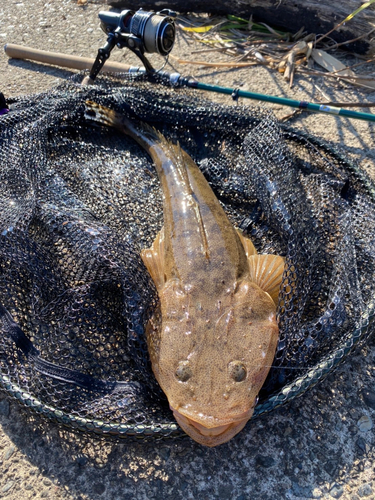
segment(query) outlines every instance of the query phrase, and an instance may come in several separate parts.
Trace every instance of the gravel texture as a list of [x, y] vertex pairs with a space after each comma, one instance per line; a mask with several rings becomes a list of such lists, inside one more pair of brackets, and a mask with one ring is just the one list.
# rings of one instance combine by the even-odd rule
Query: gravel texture
[[[312, 499], [335, 498], [355, 500], [375, 498], [374, 444], [375, 398], [375, 342], [372, 338], [317, 387], [288, 405], [252, 422], [230, 442], [215, 449], [207, 449], [188, 439], [130, 443], [126, 442], [102, 442], [75, 435], [20, 411], [19, 407], [0, 392], [0, 498], [15, 499], [164, 499]], [[97, 49], [105, 40], [99, 26], [97, 14], [104, 6], [94, 2], [80, 8], [73, 0], [24, 0], [2, 0], [0, 7], [0, 39], [4, 43], [18, 43], [49, 50], [94, 57]], [[184, 74], [192, 74], [202, 81], [286, 97], [317, 102], [326, 100], [326, 96], [335, 101], [375, 101], [375, 93], [322, 78], [297, 76], [292, 90], [279, 74], [262, 67], [228, 71], [181, 65], [174, 68]], [[292, 119], [294, 125], [322, 137], [343, 148], [365, 168], [375, 168], [374, 123], [313, 114], [302, 114]], [[7, 96], [36, 92], [50, 87], [71, 75], [70, 71], [34, 63], [10, 60], [0, 51], [0, 90]], [[185, 58], [225, 59], [216, 53], [191, 55], [191, 51], [202, 49], [198, 44], [188, 44], [179, 34], [173, 55]], [[112, 59], [132, 64], [137, 62], [128, 53], [115, 49]], [[271, 105], [278, 118], [290, 114], [290, 108]], [[230, 104], [230, 97], [209, 96]], [[356, 62], [353, 56], [347, 56], [347, 63], [352, 64]]]

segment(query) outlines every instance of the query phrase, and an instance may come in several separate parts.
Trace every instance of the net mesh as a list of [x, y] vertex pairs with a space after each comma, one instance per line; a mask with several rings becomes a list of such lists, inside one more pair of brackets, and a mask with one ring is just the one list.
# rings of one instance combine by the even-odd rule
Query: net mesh
[[278, 304], [280, 338], [274, 362], [254, 413], [255, 417], [299, 395], [329, 373], [370, 332], [374, 313], [375, 255], [375, 191], [372, 179], [335, 149], [313, 137], [278, 124], [269, 112], [249, 106], [224, 106], [205, 100], [194, 91], [169, 87], [160, 76], [150, 83], [146, 77], [98, 78], [96, 86], [82, 88], [82, 75], [44, 93], [8, 99], [12, 111], [0, 117], [0, 380], [2, 387], [26, 406], [68, 427], [115, 436], [176, 436], [182, 434], [172, 417], [167, 401], [152, 375], [144, 334], [145, 325], [158, 301], [155, 289], [139, 255], [142, 248], [149, 247], [163, 223], [161, 189], [150, 158], [135, 142], [111, 129], [102, 128], [84, 120], [84, 105], [87, 98], [115, 109], [132, 118], [149, 122], [173, 141], [177, 141], [197, 162], [234, 224], [250, 237], [259, 253], [275, 253], [286, 257], [286, 266]]

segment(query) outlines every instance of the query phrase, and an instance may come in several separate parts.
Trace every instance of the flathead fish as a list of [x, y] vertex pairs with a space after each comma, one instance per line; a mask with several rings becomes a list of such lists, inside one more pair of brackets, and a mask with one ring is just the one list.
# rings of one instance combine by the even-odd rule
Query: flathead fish
[[114, 111], [88, 101], [86, 115], [90, 119], [115, 128], [133, 138], [151, 156], [162, 186], [164, 225], [150, 248], [142, 251], [141, 257], [156, 286], [159, 298], [159, 307], [146, 327], [147, 341], [154, 375], [167, 397], [175, 419], [183, 430], [197, 442], [212, 447], [226, 442], [239, 432], [252, 416], [259, 392], [266, 378], [273, 360], [278, 340], [278, 327], [276, 317], [276, 305], [284, 267], [284, 258], [274, 255], [258, 255], [251, 241], [234, 228], [205, 178], [191, 157], [178, 145], [171, 143], [163, 135], [144, 123], [132, 121]]

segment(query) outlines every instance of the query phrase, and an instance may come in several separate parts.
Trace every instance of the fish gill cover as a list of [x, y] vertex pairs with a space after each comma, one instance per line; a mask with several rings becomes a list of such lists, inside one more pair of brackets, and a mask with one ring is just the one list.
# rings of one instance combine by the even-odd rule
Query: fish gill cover
[[197, 162], [234, 225], [252, 240], [258, 252], [286, 256], [286, 266], [279, 298], [278, 313], [280, 337], [274, 362], [254, 413], [255, 417], [293, 398], [326, 376], [355, 346], [369, 335], [374, 314], [375, 260], [375, 191], [372, 179], [337, 150], [313, 137], [279, 124], [269, 112], [254, 107], [219, 105], [199, 97], [195, 91], [169, 88], [162, 78], [150, 84], [146, 77], [98, 78], [95, 87], [81, 87], [78, 77], [44, 93], [10, 99], [11, 112], [0, 117], [0, 381], [3, 388], [25, 406], [60, 423], [89, 432], [125, 437], [174, 436], [182, 434], [152, 373], [144, 333], [145, 325], [156, 305], [157, 293], [140, 257], [140, 251], [150, 246], [162, 225], [162, 195], [155, 170], [147, 154], [128, 137], [86, 121], [84, 116], [86, 99], [109, 106], [131, 118], [148, 122], [185, 149]]

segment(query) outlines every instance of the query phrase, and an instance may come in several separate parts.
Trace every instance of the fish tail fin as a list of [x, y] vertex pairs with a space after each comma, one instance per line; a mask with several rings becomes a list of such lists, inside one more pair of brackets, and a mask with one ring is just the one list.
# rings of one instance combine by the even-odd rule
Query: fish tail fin
[[97, 123], [114, 128], [125, 134], [130, 136], [138, 142], [148, 152], [153, 143], [167, 142], [165, 138], [162, 134], [146, 123], [133, 121], [129, 119], [121, 113], [92, 101], [88, 100], [85, 103], [85, 111], [84, 115], [87, 120], [96, 122]]
[[85, 103], [85, 111], [84, 115], [87, 120], [92, 121], [108, 126], [116, 128], [124, 128], [124, 119], [126, 118], [115, 111], [107, 107], [101, 105], [95, 102], [88, 100]]

